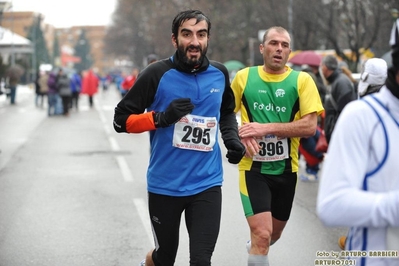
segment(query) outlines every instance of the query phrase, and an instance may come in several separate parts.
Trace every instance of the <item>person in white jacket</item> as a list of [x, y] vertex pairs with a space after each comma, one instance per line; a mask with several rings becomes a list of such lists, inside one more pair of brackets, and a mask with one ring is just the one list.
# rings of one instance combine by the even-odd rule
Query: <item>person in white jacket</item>
[[391, 39], [393, 66], [388, 69], [388, 76], [384, 85], [379, 92], [365, 96], [361, 99], [350, 103], [345, 107], [338, 120], [332, 136], [322, 173], [317, 201], [317, 212], [320, 219], [327, 226], [349, 227], [345, 248], [340, 254], [346, 259], [358, 266], [390, 266], [399, 265], [399, 148], [398, 144], [399, 134], [399, 39], [398, 34], [399, 18], [395, 23], [392, 32]]

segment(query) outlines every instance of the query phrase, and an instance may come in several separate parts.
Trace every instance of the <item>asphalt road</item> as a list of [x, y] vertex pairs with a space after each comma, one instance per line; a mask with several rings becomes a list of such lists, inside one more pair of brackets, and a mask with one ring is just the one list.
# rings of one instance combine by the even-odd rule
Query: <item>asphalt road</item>
[[[95, 95], [95, 108], [89, 108], [87, 96], [81, 95], [79, 111], [72, 111], [69, 117], [48, 117], [45, 109], [34, 107], [34, 91], [27, 87], [18, 87], [17, 105], [11, 107], [3, 94], [0, 98], [0, 266], [23, 266], [27, 265], [48, 266], [118, 266], [137, 265], [153, 245], [146, 205], [146, 186], [145, 177], [149, 153], [148, 134], [119, 134], [114, 131], [112, 125], [113, 110], [120, 98], [114, 87]], [[269, 256], [270, 265], [281, 266], [287, 265], [308, 266], [315, 265], [313, 260], [321, 258], [317, 251], [338, 251], [337, 238], [347, 230], [343, 228], [325, 228], [318, 219], [315, 212], [318, 183], [304, 183], [299, 180], [291, 218], [280, 240], [271, 248]], [[247, 256], [245, 244], [249, 237], [249, 231], [243, 214], [238, 192], [237, 167], [224, 160], [225, 178], [223, 189], [223, 205], [221, 230], [212, 261], [215, 266], [246, 265]], [[176, 262], [178, 266], [188, 265], [188, 241], [183, 220], [181, 228], [181, 241]]]

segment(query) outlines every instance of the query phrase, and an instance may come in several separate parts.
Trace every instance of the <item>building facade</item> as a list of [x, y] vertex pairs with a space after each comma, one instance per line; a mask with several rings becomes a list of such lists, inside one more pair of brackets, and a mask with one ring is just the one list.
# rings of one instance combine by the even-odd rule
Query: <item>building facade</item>
[[[106, 56], [104, 52], [104, 39], [106, 32], [106, 26], [76, 26], [69, 28], [56, 28], [48, 24], [42, 23], [41, 26], [49, 55], [55, 54], [53, 50], [54, 46], [55, 38], [58, 38], [59, 51], [67, 55], [70, 60], [66, 62], [60, 58], [55, 58], [54, 62], [55, 66], [65, 66], [73, 68], [74, 52], [74, 48], [78, 40], [82, 30], [86, 30], [86, 37], [90, 45], [90, 56], [93, 63], [92, 68], [96, 70], [99, 74], [105, 74], [108, 70], [113, 68], [114, 63], [112, 58]], [[31, 27], [38, 18], [43, 16], [42, 14], [35, 12], [4, 12], [2, 18], [0, 25], [26, 38], [28, 35]]]

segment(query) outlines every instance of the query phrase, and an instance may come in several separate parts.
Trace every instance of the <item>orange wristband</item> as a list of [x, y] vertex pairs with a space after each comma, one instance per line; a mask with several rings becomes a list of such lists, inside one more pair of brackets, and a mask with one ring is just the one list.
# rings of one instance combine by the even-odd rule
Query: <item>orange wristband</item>
[[129, 133], [141, 133], [147, 131], [154, 130], [156, 129], [153, 118], [153, 113], [155, 112], [145, 112], [147, 113], [139, 114], [133, 114], [129, 116], [126, 122], [126, 131]]

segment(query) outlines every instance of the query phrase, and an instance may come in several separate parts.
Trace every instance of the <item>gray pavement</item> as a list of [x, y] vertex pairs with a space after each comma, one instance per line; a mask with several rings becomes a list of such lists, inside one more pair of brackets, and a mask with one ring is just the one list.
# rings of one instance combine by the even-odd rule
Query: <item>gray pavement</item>
[[[114, 87], [95, 96], [95, 107], [89, 109], [87, 96], [80, 96], [80, 111], [72, 111], [69, 117], [47, 117], [46, 110], [34, 107], [34, 90], [22, 85], [18, 90], [16, 106], [10, 106], [4, 97], [0, 95], [0, 266], [15, 266], [36, 265], [40, 266], [137, 265], [153, 244], [146, 207], [146, 187], [145, 176], [149, 155], [148, 134], [116, 134], [112, 127], [113, 110], [120, 98]], [[303, 183], [299, 181], [291, 218], [281, 239], [270, 249], [270, 265], [314, 265], [317, 251], [338, 251], [337, 238], [346, 231], [342, 228], [333, 229], [324, 227], [317, 218], [315, 211], [318, 183]], [[237, 167], [224, 160], [225, 178], [223, 189], [223, 205], [221, 230], [213, 258], [213, 265], [246, 265], [247, 254], [245, 244], [249, 237], [249, 231], [243, 214], [238, 192]], [[188, 265], [188, 241], [183, 220], [181, 234], [181, 241], [176, 262], [178, 266]]]

